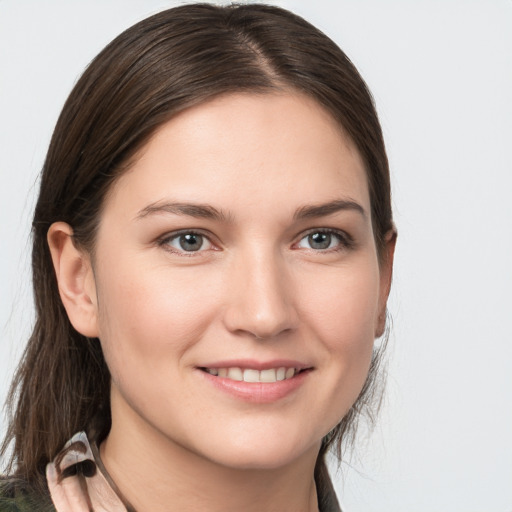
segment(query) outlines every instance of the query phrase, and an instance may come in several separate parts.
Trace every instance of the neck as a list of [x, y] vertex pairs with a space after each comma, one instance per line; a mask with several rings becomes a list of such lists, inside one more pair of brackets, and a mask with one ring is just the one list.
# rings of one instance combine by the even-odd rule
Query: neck
[[170, 510], [184, 512], [233, 512], [241, 510], [245, 512], [287, 512], [318, 512], [314, 471], [318, 450], [316, 446], [290, 463], [276, 468], [266, 469], [242, 469], [223, 466], [205, 458], [176, 443], [145, 425], [124, 420], [121, 426], [117, 424], [113, 413], [112, 430], [100, 447], [101, 458], [108, 472], [124, 496], [137, 511], [166, 512]]

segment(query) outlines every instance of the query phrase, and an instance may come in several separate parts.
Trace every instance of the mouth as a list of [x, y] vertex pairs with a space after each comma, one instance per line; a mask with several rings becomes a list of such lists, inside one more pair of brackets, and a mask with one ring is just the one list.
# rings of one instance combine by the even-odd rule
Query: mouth
[[303, 386], [309, 375], [315, 368], [301, 362], [292, 360], [277, 360], [264, 362], [251, 360], [233, 360], [229, 361], [217, 361], [195, 367], [210, 385], [237, 400], [258, 404], [267, 404], [277, 402], [286, 397], [292, 397]]
[[213, 376], [239, 382], [254, 383], [274, 383], [292, 379], [297, 375], [308, 370], [309, 368], [300, 369], [302, 368], [280, 366], [275, 368], [269, 368], [261, 370], [252, 368], [230, 367], [221, 367], [217, 368], [201, 367], [200, 370]]

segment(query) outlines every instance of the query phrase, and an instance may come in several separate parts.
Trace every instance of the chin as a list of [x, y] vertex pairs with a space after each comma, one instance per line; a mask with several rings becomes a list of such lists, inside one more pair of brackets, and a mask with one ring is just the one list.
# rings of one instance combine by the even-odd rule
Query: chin
[[[243, 470], [273, 470], [288, 466], [303, 458], [315, 458], [321, 447], [321, 439], [313, 443], [307, 443], [302, 440], [293, 441], [290, 437], [286, 438], [274, 435], [258, 439], [245, 439], [236, 443], [231, 440], [229, 444], [224, 443], [223, 449], [212, 452], [213, 443], [209, 447], [207, 456], [211, 461], [228, 468]], [[221, 442], [217, 446], [222, 446]]]

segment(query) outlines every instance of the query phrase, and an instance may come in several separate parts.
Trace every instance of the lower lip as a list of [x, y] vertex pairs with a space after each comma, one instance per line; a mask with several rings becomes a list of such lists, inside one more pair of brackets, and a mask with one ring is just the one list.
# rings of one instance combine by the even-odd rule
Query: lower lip
[[298, 389], [304, 382], [312, 370], [304, 370], [297, 374], [292, 378], [270, 383], [255, 383], [240, 381], [214, 376], [204, 371], [198, 369], [201, 375], [210, 383], [218, 389], [236, 398], [250, 402], [257, 403], [272, 403], [284, 398]]

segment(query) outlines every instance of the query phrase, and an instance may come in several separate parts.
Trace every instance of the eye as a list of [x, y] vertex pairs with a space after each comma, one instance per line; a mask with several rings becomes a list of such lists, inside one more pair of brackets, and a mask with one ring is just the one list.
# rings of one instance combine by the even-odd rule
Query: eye
[[309, 233], [300, 240], [296, 246], [300, 248], [311, 249], [319, 251], [324, 251], [339, 248], [346, 248], [350, 246], [350, 241], [343, 234], [330, 230], [318, 230]]
[[183, 232], [166, 237], [160, 241], [160, 245], [164, 246], [174, 252], [186, 252], [188, 253], [202, 251], [212, 249], [213, 245], [205, 235], [194, 232]]

